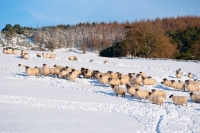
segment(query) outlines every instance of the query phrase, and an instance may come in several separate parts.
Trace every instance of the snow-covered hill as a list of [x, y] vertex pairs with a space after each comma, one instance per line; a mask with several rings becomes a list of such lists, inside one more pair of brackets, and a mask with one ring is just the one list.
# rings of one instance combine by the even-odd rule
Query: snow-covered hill
[[[195, 79], [199, 79], [200, 75], [200, 63], [196, 62], [180, 62], [169, 60], [128, 59], [108, 58], [100, 57], [95, 53], [88, 52], [85, 54], [74, 48], [71, 53], [65, 49], [54, 51], [57, 55], [56, 59], [38, 58], [35, 53], [39, 51], [27, 51], [30, 55], [30, 60], [24, 60], [18, 57], [20, 55], [5, 55], [0, 52], [0, 121], [0, 132], [55, 132], [60, 133], [73, 132], [77, 133], [100, 132], [98, 133], [107, 132], [107, 133], [114, 132], [116, 133], [127, 132], [153, 133], [158, 132], [164, 133], [173, 132], [187, 133], [196, 132], [200, 132], [200, 104], [192, 102], [189, 97], [189, 92], [179, 91], [174, 91], [174, 89], [162, 85], [161, 82], [163, 78], [179, 80], [175, 78], [175, 70], [181, 68], [184, 73], [181, 79], [183, 81], [187, 79], [188, 72], [193, 73]], [[157, 83], [155, 86], [141, 86], [142, 89], [152, 90], [153, 88], [167, 91], [167, 97], [163, 106], [151, 104], [148, 100], [140, 100], [127, 94], [125, 98], [118, 96], [117, 98], [109, 85], [101, 85], [97, 79], [90, 79], [80, 78], [76, 79], [76, 82], [71, 82], [65, 79], [53, 77], [28, 77], [25, 73], [24, 68], [18, 67], [18, 64], [24, 64], [33, 67], [37, 66], [41, 67], [44, 63], [52, 66], [56, 64], [68, 66], [72, 66], [77, 69], [83, 67], [104, 72], [110, 71], [126, 73], [133, 72], [138, 73], [142, 71], [146, 72], [148, 76], [151, 76], [156, 79]], [[169, 96], [170, 94], [187, 96], [188, 100], [188, 106], [175, 106]], [[76, 55], [79, 61], [69, 61], [68, 58], [70, 55]], [[109, 63], [105, 64], [102, 62], [107, 59]], [[93, 58], [95, 62], [88, 62]]]

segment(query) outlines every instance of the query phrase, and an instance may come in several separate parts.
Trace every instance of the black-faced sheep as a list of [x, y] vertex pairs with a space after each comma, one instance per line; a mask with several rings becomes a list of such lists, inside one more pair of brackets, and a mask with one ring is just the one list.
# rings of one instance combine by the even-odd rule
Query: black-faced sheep
[[190, 93], [190, 99], [193, 101], [197, 103], [198, 102], [200, 102], [200, 94], [198, 94]]
[[125, 89], [124, 88], [119, 86], [111, 85], [112, 90], [113, 90], [116, 95], [116, 96], [121, 95], [123, 96], [121, 97], [125, 97]]
[[186, 96], [177, 96], [171, 95], [168, 97], [173, 99], [172, 100], [175, 105], [180, 105], [178, 104], [183, 105], [185, 104], [187, 107], [187, 103], [188, 101]]
[[147, 99], [149, 95], [149, 91], [148, 90], [144, 90], [134, 89], [136, 90], [135, 95], [135, 96], [139, 98], [141, 102], [141, 99], [145, 99], [146, 100]]

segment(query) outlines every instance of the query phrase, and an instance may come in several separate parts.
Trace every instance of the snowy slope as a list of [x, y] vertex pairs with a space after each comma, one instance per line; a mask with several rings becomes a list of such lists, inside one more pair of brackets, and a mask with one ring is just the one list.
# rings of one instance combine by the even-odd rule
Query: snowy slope
[[[73, 48], [73, 52], [67, 52], [63, 49], [54, 51], [57, 55], [56, 59], [37, 58], [35, 54], [38, 51], [28, 51], [31, 56], [29, 60], [24, 60], [14, 55], [5, 55], [0, 52], [0, 119], [4, 121], [0, 121], [0, 132], [64, 132], [80, 132], [84, 133], [93, 132], [116, 132], [114, 133], [129, 132], [151, 133], [158, 132], [178, 132], [183, 133], [200, 132], [200, 105], [191, 101], [189, 97], [189, 92], [175, 91], [172, 88], [164, 86], [160, 83], [163, 78], [173, 79], [177, 80], [175, 77], [175, 70], [180, 68], [184, 71], [182, 81], [187, 80], [187, 72], [193, 72], [195, 80], [200, 78], [200, 63], [192, 62], [180, 62], [169, 60], [128, 59], [106, 58], [97, 56], [97, 54], [88, 52], [84, 55], [79, 51]], [[126, 98], [116, 97], [109, 85], [101, 85], [97, 79], [83, 79], [85, 78], [76, 79], [76, 82], [71, 82], [67, 80], [54, 77], [27, 77], [23, 68], [18, 67], [18, 64], [24, 64], [33, 67], [37, 66], [41, 67], [44, 63], [52, 66], [56, 64], [68, 66], [72, 66], [78, 69], [84, 67], [105, 72], [111, 70], [117, 72], [122, 72], [126, 74], [130, 72], [139, 73], [137, 72], [143, 71], [157, 80], [157, 84], [154, 86], [142, 86], [142, 89], [150, 90], [153, 88], [164, 90], [167, 92], [167, 98], [162, 106], [152, 104], [147, 100], [143, 100], [141, 101], [126, 94]], [[188, 106], [175, 106], [169, 96], [170, 94], [179, 95], [183, 95], [188, 97]], [[70, 55], [74, 55], [78, 57], [78, 61], [69, 61], [68, 58]], [[102, 62], [107, 59], [109, 62], [107, 65]], [[95, 62], [88, 62], [93, 58]]]

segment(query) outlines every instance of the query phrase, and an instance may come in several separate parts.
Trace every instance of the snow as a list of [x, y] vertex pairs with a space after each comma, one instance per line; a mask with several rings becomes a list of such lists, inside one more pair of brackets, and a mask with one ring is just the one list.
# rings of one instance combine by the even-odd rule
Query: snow
[[[74, 132], [89, 133], [87, 132], [108, 133], [112, 132], [119, 133], [134, 132], [143, 133], [168, 132], [189, 133], [193, 132], [200, 133], [200, 104], [192, 102], [189, 97], [189, 92], [179, 91], [174, 91], [172, 88], [164, 86], [160, 83], [163, 78], [179, 80], [175, 78], [175, 70], [181, 68], [184, 73], [181, 79], [183, 81], [187, 79], [188, 72], [192, 72], [194, 76], [194, 79], [199, 79], [200, 75], [200, 62], [164, 60], [155, 60], [136, 58], [138, 59], [124, 59], [99, 57], [95, 52], [88, 52], [84, 54], [80, 51], [76, 49], [72, 49], [72, 53], [65, 49], [55, 50], [57, 55], [56, 59], [37, 58], [36, 55], [37, 51], [27, 51], [30, 55], [30, 59], [26, 60], [19, 58], [19, 55], [5, 55], [0, 52], [0, 121], [0, 132], [55, 132], [59, 133]], [[118, 96], [117, 98], [109, 85], [101, 85], [97, 79], [91, 79], [77, 78], [75, 83], [67, 80], [54, 77], [28, 77], [25, 73], [24, 68], [18, 67], [18, 64], [24, 64], [33, 67], [37, 66], [41, 67], [44, 63], [52, 66], [55, 64], [69, 66], [79, 69], [83, 67], [104, 72], [111, 70], [117, 72], [122, 72], [126, 74], [130, 72], [135, 73], [142, 71], [146, 72], [148, 76], [151, 76], [156, 79], [157, 83], [155, 86], [146, 86], [142, 85], [142, 89], [150, 90], [154, 88], [164, 90], [167, 92], [167, 97], [163, 106], [151, 104], [148, 100], [140, 100], [127, 94], [125, 98]], [[175, 106], [169, 96], [170, 94], [188, 96], [188, 106]], [[69, 61], [68, 57], [72, 55], [77, 57], [79, 61]], [[102, 63], [105, 60], [109, 60], [107, 64]], [[95, 62], [88, 62], [93, 58]]]

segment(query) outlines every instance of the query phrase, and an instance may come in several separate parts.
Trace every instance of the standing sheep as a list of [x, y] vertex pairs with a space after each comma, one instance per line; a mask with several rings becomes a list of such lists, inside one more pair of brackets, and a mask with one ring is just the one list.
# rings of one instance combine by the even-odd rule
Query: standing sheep
[[140, 89], [140, 86], [138, 85], [130, 86], [132, 85], [126, 84], [127, 93], [131, 95], [132, 97], [135, 96], [136, 89]]
[[142, 83], [145, 85], [155, 85], [156, 84], [156, 80], [152, 78], [147, 77], [147, 78], [142, 77]]
[[171, 87], [171, 80], [169, 80], [165, 78], [164, 78], [162, 82], [160, 83], [163, 84], [166, 86]]
[[3, 54], [7, 54], [7, 49], [5, 48], [3, 48], [3, 52], [2, 50]]
[[182, 82], [176, 82], [175, 80], [171, 80], [171, 87], [175, 89], [176, 90], [184, 90], [185, 86], [186, 85]]
[[188, 78], [192, 78], [193, 77], [192, 73], [188, 73]]
[[117, 86], [113, 85], [111, 85], [112, 90], [113, 90], [116, 95], [116, 96], [121, 95], [123, 95], [121, 96], [125, 98], [125, 89], [122, 87]]
[[144, 72], [140, 72], [140, 74], [142, 78], [146, 78], [146, 73]]
[[187, 90], [191, 92], [194, 91], [200, 91], [200, 87], [199, 84], [190, 82], [186, 83], [186, 86], [185, 86]]
[[37, 67], [33, 68], [31, 68], [28, 66], [26, 66], [25, 69], [27, 75], [30, 76], [38, 76], [39, 72]]
[[140, 100], [141, 102], [141, 99], [145, 99], [146, 100], [148, 98], [149, 94], [148, 90], [143, 90], [135, 89], [136, 91], [135, 96], [136, 94], [136, 98], [137, 96]]
[[200, 94], [198, 94], [190, 93], [190, 99], [193, 101], [197, 103], [198, 102], [200, 102]]
[[151, 91], [152, 95], [157, 95], [163, 97], [165, 100], [166, 98], [166, 92], [164, 90], [160, 90], [152, 89]]
[[108, 78], [108, 82], [110, 85], [114, 85], [119, 86], [120, 85], [120, 81], [117, 77], [116, 79]]
[[157, 104], [161, 106], [162, 104], [163, 106], [164, 98], [163, 97], [158, 95], [154, 95], [153, 93], [149, 92], [149, 98], [148, 96], [149, 101], [153, 104]]
[[175, 105], [180, 105], [178, 104], [183, 105], [185, 104], [187, 107], [187, 103], [188, 101], [186, 96], [177, 96], [171, 95], [168, 97], [173, 99], [172, 100]]
[[12, 49], [12, 54], [17, 55], [18, 53], [19, 52], [15, 49]]

